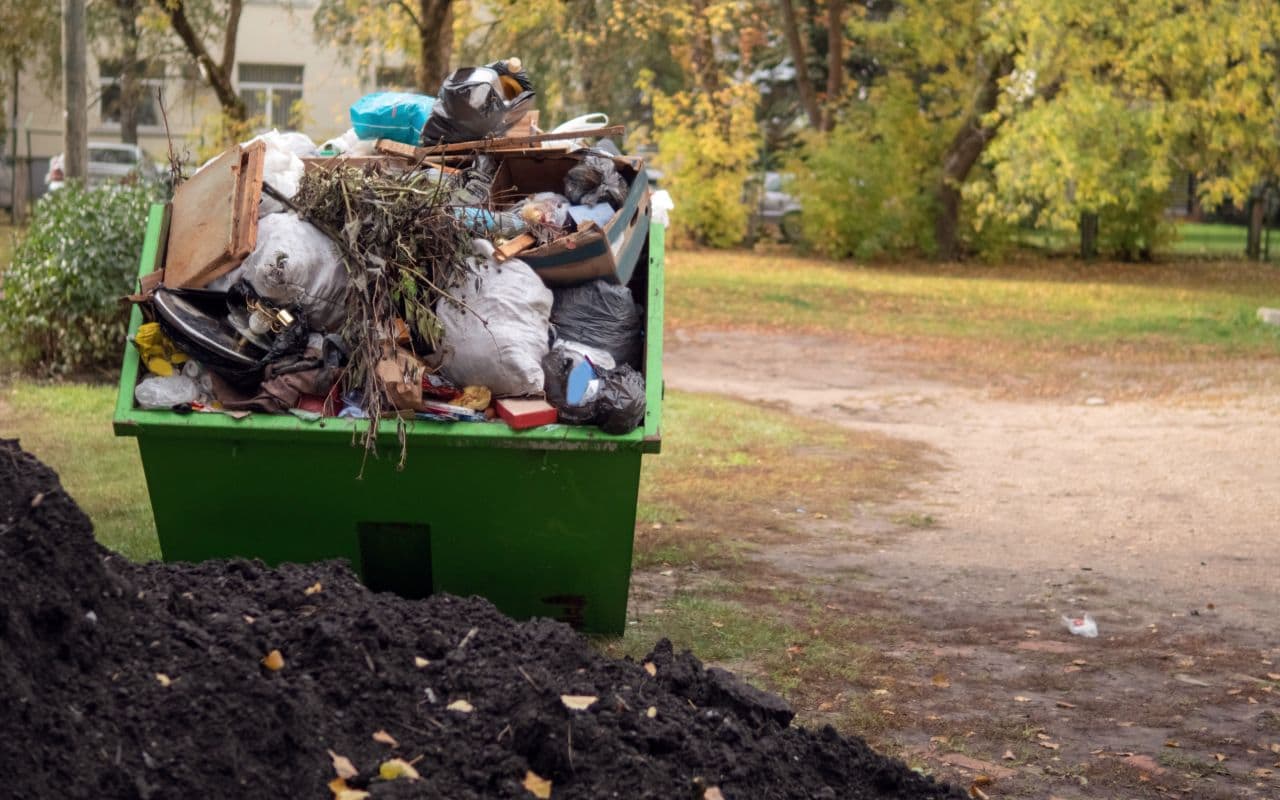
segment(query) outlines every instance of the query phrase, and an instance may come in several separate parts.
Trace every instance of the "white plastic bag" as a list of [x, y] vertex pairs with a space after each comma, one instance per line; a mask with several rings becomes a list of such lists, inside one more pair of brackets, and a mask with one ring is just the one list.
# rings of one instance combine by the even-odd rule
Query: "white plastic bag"
[[484, 239], [473, 242], [477, 258], [478, 281], [469, 275], [458, 285], [450, 288], [450, 293], [467, 307], [462, 308], [445, 298], [438, 299], [435, 310], [443, 329], [441, 348], [441, 365], [444, 376], [459, 386], [486, 385], [495, 396], [518, 396], [542, 393], [544, 378], [541, 361], [548, 351], [549, 324], [553, 295], [528, 265], [515, 258], [499, 264], [493, 259], [493, 245]]
[[[315, 151], [314, 143], [303, 134], [297, 133], [282, 134], [275, 128], [244, 143], [246, 146], [258, 141], [265, 142], [263, 181], [286, 197], [292, 198], [297, 191], [305, 168], [295, 148], [304, 148], [309, 145], [308, 151]], [[284, 205], [264, 192], [259, 209], [259, 218], [286, 210]], [[302, 142], [298, 137], [307, 140]]]
[[665, 228], [669, 226], [670, 213], [674, 208], [674, 203], [668, 191], [664, 190], [660, 190], [651, 193], [650, 198], [652, 220]]
[[151, 376], [143, 380], [135, 387], [134, 396], [140, 408], [149, 410], [168, 409], [181, 404], [198, 402], [202, 400], [203, 394], [198, 383], [185, 375], [178, 374], [167, 376]]
[[1069, 617], [1063, 614], [1062, 619], [1067, 628], [1072, 634], [1082, 636], [1088, 638], [1096, 638], [1098, 635], [1098, 629], [1095, 621], [1087, 612], [1081, 617]]
[[266, 215], [259, 223], [256, 247], [241, 265], [240, 273], [262, 297], [281, 305], [300, 305], [312, 330], [334, 333], [340, 329], [345, 318], [345, 305], [348, 277], [336, 245], [318, 229], [291, 213]]

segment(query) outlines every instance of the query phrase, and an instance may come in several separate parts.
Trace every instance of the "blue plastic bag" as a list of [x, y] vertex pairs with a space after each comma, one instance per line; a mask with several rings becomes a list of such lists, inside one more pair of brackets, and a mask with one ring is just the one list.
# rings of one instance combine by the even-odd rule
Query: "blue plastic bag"
[[420, 142], [421, 132], [436, 102], [431, 96], [409, 93], [379, 92], [363, 96], [350, 107], [352, 126], [358, 138], [363, 139], [385, 138], [407, 144], [416, 145]]

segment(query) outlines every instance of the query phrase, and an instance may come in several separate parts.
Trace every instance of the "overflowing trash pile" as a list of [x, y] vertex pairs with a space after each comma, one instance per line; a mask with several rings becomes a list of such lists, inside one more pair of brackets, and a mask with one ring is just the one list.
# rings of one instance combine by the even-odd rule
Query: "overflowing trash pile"
[[661, 642], [641, 662], [605, 658], [566, 625], [542, 619], [518, 624], [482, 600], [439, 595], [419, 601], [372, 593], [340, 563], [270, 568], [248, 561], [136, 565], [96, 544], [88, 520], [48, 468], [11, 441], [0, 441], [0, 649], [0, 762], [6, 766], [4, 797], [201, 798], [571, 798], [841, 798], [959, 798], [965, 795], [874, 752], [859, 738], [796, 727], [786, 703]]
[[146, 372], [134, 390], [140, 408], [232, 414], [286, 413], [310, 420], [328, 416], [368, 420], [366, 446], [372, 448], [379, 419], [504, 423], [518, 430], [553, 423], [599, 426], [606, 434], [626, 433], [641, 424], [645, 413], [644, 342], [646, 269], [641, 268], [652, 216], [664, 222], [670, 203], [663, 193], [651, 193], [642, 160], [619, 155], [607, 137], [621, 135], [621, 127], [599, 127], [602, 115], [588, 115], [547, 134], [538, 130], [533, 86], [518, 59], [453, 72], [436, 96], [376, 92], [351, 105], [352, 130], [319, 146], [303, 133], [270, 131], [209, 161], [175, 190], [162, 260], [134, 297], [147, 319], [133, 338]]

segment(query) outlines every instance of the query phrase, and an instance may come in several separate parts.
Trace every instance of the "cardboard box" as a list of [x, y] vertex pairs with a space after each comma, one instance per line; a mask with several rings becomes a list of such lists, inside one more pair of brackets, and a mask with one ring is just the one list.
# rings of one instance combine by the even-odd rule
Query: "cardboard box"
[[[629, 282], [645, 244], [651, 216], [647, 175], [641, 158], [614, 157], [615, 165], [630, 186], [624, 205], [602, 229], [591, 225], [551, 243], [522, 251], [517, 257], [532, 267], [548, 286], [568, 286], [599, 278], [623, 285]], [[493, 198], [496, 203], [509, 206], [534, 193], [549, 191], [564, 194], [564, 175], [583, 158], [582, 154], [550, 150], [527, 150], [516, 153], [500, 154], [501, 162], [493, 183]]]

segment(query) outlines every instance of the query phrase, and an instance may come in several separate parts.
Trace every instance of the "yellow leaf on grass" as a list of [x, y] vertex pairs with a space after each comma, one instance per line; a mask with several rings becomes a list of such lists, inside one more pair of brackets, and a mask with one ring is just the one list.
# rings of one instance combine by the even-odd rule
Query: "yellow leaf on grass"
[[304, 590], [304, 594], [308, 596], [313, 595], [322, 591], [322, 584], [319, 582], [317, 582], [312, 585], [308, 587]]
[[469, 713], [474, 711], [474, 707], [467, 701], [462, 699], [451, 702], [446, 708], [449, 710], [462, 713]]
[[594, 696], [562, 695], [560, 697], [561, 701], [565, 707], [571, 710], [578, 711], [586, 710], [597, 702], [598, 698]]
[[331, 756], [333, 768], [338, 777], [344, 779], [353, 777], [357, 775], [358, 771], [353, 764], [347, 757], [339, 755], [331, 750], [327, 750], [328, 754]]
[[952, 685], [949, 679], [944, 673], [938, 673], [932, 676], [931, 682], [934, 686], [940, 688], [948, 688]]
[[643, 666], [646, 672], [651, 676], [656, 676], [657, 670], [656, 665], [651, 662], [645, 662]]
[[401, 759], [391, 759], [382, 763], [379, 767], [379, 776], [385, 780], [394, 780], [402, 777], [412, 780], [416, 780], [420, 778], [418, 771], [409, 763]]
[[420, 669], [427, 667], [430, 663], [429, 660], [421, 657], [415, 656], [414, 659], [414, 666]]
[[540, 800], [550, 800], [552, 793], [552, 782], [539, 776], [531, 770], [527, 772], [522, 785], [528, 791]]
[[171, 685], [172, 681], [166, 674], [162, 673], [155, 673], [155, 677], [162, 687], [168, 687]]
[[1224, 761], [1229, 757], [1224, 754], [1220, 753], [1215, 753], [1213, 756], [1216, 762], [1220, 763]]
[[334, 796], [333, 800], [364, 800], [370, 796], [369, 792], [350, 788], [346, 783], [345, 779], [341, 778], [336, 778], [328, 783], [328, 787]]
[[399, 747], [396, 739], [390, 735], [387, 731], [381, 729], [372, 734], [372, 739], [377, 742], [385, 744], [393, 748]]
[[284, 667], [284, 660], [282, 654], [278, 649], [273, 649], [263, 658], [261, 662], [263, 666], [272, 671], [278, 671]]

